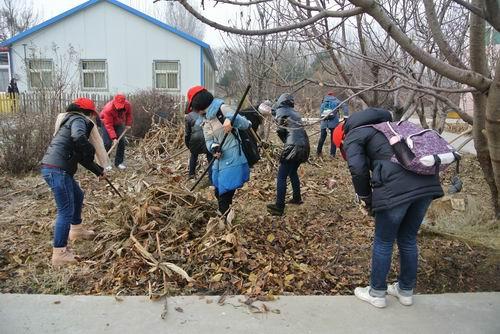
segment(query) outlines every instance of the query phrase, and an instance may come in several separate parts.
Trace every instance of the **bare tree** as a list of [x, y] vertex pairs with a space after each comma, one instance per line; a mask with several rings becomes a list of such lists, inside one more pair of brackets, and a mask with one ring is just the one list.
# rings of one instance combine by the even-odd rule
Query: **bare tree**
[[172, 1], [156, 4], [153, 15], [158, 19], [176, 28], [177, 29], [195, 37], [199, 39], [203, 39], [205, 32], [205, 26], [190, 13], [181, 5], [179, 3]]
[[18, 0], [2, 0], [0, 3], [0, 40], [3, 41], [13, 36], [30, 28], [38, 23], [39, 19], [38, 13], [34, 10], [32, 1]]
[[[371, 86], [382, 92], [393, 92], [403, 89], [414, 91], [432, 100], [437, 110], [456, 107], [449, 94], [472, 91], [474, 99], [474, 141], [482, 171], [490, 188], [496, 215], [500, 219], [500, 103], [500, 90], [497, 84], [500, 80], [500, 65], [496, 58], [494, 64], [489, 64], [485, 44], [486, 22], [498, 29], [500, 20], [500, 8], [497, 0], [443, 0], [422, 2], [415, 0], [396, 1], [390, 0], [331, 0], [327, 1], [293, 0], [251, 0], [247, 1], [227, 0], [212, 1], [242, 6], [254, 6], [258, 4], [273, 12], [276, 19], [272, 26], [264, 28], [227, 26], [211, 20], [204, 16], [185, 0], [177, 1], [202, 22], [225, 32], [249, 36], [257, 36], [288, 32], [297, 35], [309, 34], [311, 40], [323, 41], [323, 48], [336, 57], [330, 56], [337, 74], [343, 81], [333, 84], [363, 93], [370, 83], [361, 85], [352, 82], [352, 74], [347, 71], [338, 51], [343, 48], [348, 50], [349, 30], [340, 24], [341, 38], [334, 37], [334, 30], [341, 22], [352, 22], [352, 17], [362, 14], [372, 22], [373, 32], [366, 40], [377, 41], [376, 31], [384, 31], [386, 38], [381, 34], [381, 45], [395, 45], [393, 55], [399, 55], [397, 64], [393, 63], [393, 56], [380, 55], [376, 58], [359, 48], [355, 53], [356, 57], [370, 64]], [[467, 20], [470, 16], [470, 27], [468, 35], [455, 28]], [[380, 103], [379, 97], [374, 93], [370, 96], [364, 96], [362, 100]], [[381, 70], [391, 74], [388, 80], [382, 81]], [[465, 113], [460, 113], [464, 120], [472, 122]], [[415, 97], [402, 104], [411, 106]], [[469, 49], [469, 59], [463, 55], [465, 49]], [[343, 41], [340, 46], [332, 42], [336, 39]], [[373, 82], [382, 82], [385, 86], [373, 85]], [[210, 1], [203, 1], [201, 6], [207, 6]], [[364, 21], [357, 19], [358, 26]], [[492, 74], [490, 68], [496, 69]]]

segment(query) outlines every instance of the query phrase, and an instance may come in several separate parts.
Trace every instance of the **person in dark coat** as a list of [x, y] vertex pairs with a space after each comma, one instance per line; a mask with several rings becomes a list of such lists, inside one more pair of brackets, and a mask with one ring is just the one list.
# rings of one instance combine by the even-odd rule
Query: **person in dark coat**
[[[413, 290], [416, 284], [416, 279], [418, 262], [417, 233], [428, 208], [433, 199], [444, 196], [439, 179], [439, 175], [419, 175], [405, 169], [400, 165], [390, 160], [394, 153], [393, 149], [384, 135], [372, 127], [366, 125], [392, 121], [392, 116], [387, 110], [376, 108], [368, 108], [362, 111], [352, 114], [346, 122], [338, 125], [334, 133], [335, 144], [341, 148], [342, 154], [347, 161], [352, 178], [352, 182], [358, 199], [364, 202], [367, 211], [375, 217], [375, 233], [372, 254], [370, 286], [366, 287], [357, 287], [354, 292], [358, 298], [371, 304], [376, 307], [386, 307], [386, 293], [397, 297], [402, 305], [411, 305], [413, 301]], [[387, 278], [390, 268], [394, 241], [397, 241], [400, 257], [400, 271], [397, 282], [387, 286]]]
[[[205, 143], [205, 139], [203, 133], [202, 123], [203, 119], [198, 113], [194, 111], [190, 111], [185, 117], [185, 132], [184, 139], [186, 147], [190, 150], [190, 154], [188, 171], [189, 175], [189, 178], [194, 178], [196, 175], [196, 170], [198, 159], [199, 154], [205, 154], [208, 162], [209, 162], [213, 159], [213, 155], [207, 150]], [[211, 182], [211, 167], [208, 172], [208, 176]]]
[[[52, 260], [52, 265], [56, 267], [72, 264], [77, 262], [74, 254], [67, 247], [68, 237], [72, 240], [94, 238], [95, 232], [82, 228], [82, 210], [84, 195], [79, 185], [74, 178], [79, 163], [97, 176], [105, 176], [104, 168], [109, 162], [102, 140], [97, 130], [93, 119], [97, 116], [93, 101], [86, 98], [78, 98], [67, 108], [67, 112], [59, 115], [56, 121], [56, 127], [54, 136], [41, 162], [41, 172], [42, 176], [53, 192], [57, 209], [57, 215], [54, 227], [54, 238]], [[97, 164], [94, 160], [95, 156], [102, 165]]]
[[19, 91], [16, 80], [15, 78], [12, 78], [8, 87], [7, 88], [7, 93], [12, 96], [15, 96], [15, 94], [19, 94]]
[[280, 96], [277, 102], [276, 113], [276, 120], [278, 127], [277, 134], [284, 144], [284, 148], [281, 154], [277, 178], [277, 189], [276, 202], [267, 205], [268, 211], [273, 215], [281, 216], [284, 212], [285, 206], [285, 199], [287, 183], [287, 178], [290, 177], [293, 191], [293, 198], [287, 203], [294, 204], [303, 204], [300, 189], [300, 180], [297, 172], [300, 164], [307, 161], [309, 157], [310, 149], [308, 136], [303, 127], [300, 114], [294, 108], [294, 98], [291, 94], [285, 93]]

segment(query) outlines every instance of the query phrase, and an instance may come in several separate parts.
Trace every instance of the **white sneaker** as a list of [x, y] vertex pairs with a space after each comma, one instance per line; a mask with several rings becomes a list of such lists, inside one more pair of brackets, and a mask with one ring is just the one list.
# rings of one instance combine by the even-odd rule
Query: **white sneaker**
[[121, 170], [125, 170], [126, 168], [127, 167], [123, 164], [120, 164], [116, 167]]
[[407, 306], [411, 306], [413, 303], [413, 296], [404, 296], [399, 293], [399, 289], [398, 282], [395, 282], [395, 283], [388, 285], [387, 293], [393, 296], [398, 298], [399, 302], [403, 305]]
[[370, 287], [368, 286], [366, 287], [359, 287], [355, 288], [354, 293], [357, 298], [367, 302], [374, 306], [378, 308], [382, 308], [386, 307], [386, 298], [384, 297], [374, 297], [369, 294]]

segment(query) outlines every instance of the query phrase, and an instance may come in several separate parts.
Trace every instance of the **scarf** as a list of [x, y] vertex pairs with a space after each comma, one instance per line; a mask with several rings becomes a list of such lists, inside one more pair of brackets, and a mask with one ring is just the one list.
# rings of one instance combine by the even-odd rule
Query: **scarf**
[[[108, 154], [105, 149], [103, 141], [95, 123], [91, 118], [87, 116], [82, 113], [76, 112], [71, 112], [71, 114], [77, 114], [84, 117], [92, 122], [94, 126], [93, 127], [90, 134], [89, 141], [95, 149], [95, 159], [97, 164], [104, 168], [105, 168], [111, 165]], [[60, 127], [62, 122], [69, 113], [65, 112], [66, 113], [60, 113], [57, 117], [55, 125], [54, 137], [56, 135]]]

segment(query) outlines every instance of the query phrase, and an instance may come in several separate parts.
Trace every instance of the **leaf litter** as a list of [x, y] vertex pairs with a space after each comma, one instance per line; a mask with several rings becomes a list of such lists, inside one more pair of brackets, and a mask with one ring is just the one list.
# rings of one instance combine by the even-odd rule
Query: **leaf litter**
[[[83, 260], [78, 265], [55, 271], [50, 267], [51, 233], [55, 212], [52, 195], [38, 175], [17, 179], [6, 175], [1, 177], [0, 254], [0, 288], [2, 292], [113, 295], [120, 301], [122, 295], [146, 295], [155, 300], [165, 296], [197, 294], [221, 296], [217, 303], [223, 305], [227, 295], [244, 294], [247, 299], [239, 302], [253, 312], [281, 312], [265, 305], [280, 295], [317, 295], [350, 294], [355, 286], [368, 284], [373, 224], [372, 219], [362, 213], [354, 202], [350, 177], [345, 162], [338, 159], [314, 159], [299, 169], [305, 203], [299, 206], [288, 205], [284, 217], [271, 217], [266, 212], [266, 204], [274, 201], [276, 166], [280, 146], [271, 144], [265, 151], [274, 161], [264, 158], [252, 171], [251, 179], [235, 196], [234, 207], [227, 221], [218, 215], [213, 191], [206, 180], [193, 192], [188, 191], [193, 182], [186, 177], [188, 153], [184, 150], [182, 128], [174, 124], [154, 125], [144, 140], [127, 150], [128, 168], [125, 172], [114, 171], [109, 177], [125, 198], [121, 201], [105, 183], [98, 183], [91, 174], [82, 171], [76, 176], [85, 192], [84, 223], [96, 231], [96, 239], [71, 245]], [[420, 233], [420, 264], [417, 292], [431, 293], [499, 290], [498, 251], [431, 233]], [[464, 164], [474, 166], [478, 163], [467, 158]], [[389, 280], [396, 279], [396, 271], [391, 270]]]

